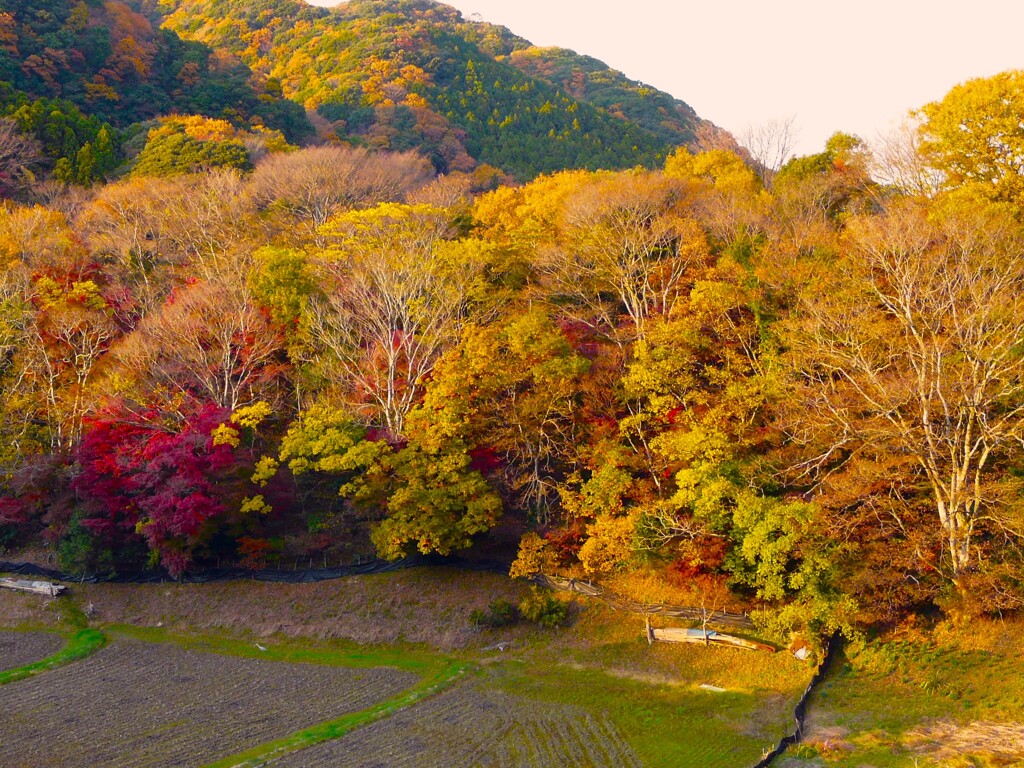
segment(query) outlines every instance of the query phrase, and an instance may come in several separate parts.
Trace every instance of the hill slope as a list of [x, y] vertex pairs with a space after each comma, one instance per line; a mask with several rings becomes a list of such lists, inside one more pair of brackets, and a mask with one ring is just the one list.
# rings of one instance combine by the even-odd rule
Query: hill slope
[[530, 77], [553, 85], [574, 98], [605, 110], [616, 117], [633, 122], [673, 144], [687, 143], [693, 140], [695, 127], [703, 122], [689, 105], [667, 93], [630, 79], [599, 60], [564, 48], [535, 46], [504, 27], [479, 21], [470, 21], [459, 26], [466, 38], [500, 61], [506, 61]]
[[430, 0], [353, 0], [332, 10], [311, 7], [298, 0], [155, 0], [135, 0], [139, 9], [162, 16], [163, 25], [184, 37], [232, 52], [256, 72], [327, 122], [320, 127], [347, 140], [390, 149], [418, 148], [427, 153], [440, 171], [471, 169], [478, 162], [495, 165], [521, 178], [569, 167], [617, 168], [658, 163], [673, 146], [686, 142], [700, 121], [689, 107], [665, 94], [635, 83], [596, 60], [560, 50], [535, 48], [503, 27], [465, 20], [457, 10]]
[[[310, 130], [302, 110], [253, 77], [253, 72], [236, 58], [213, 50], [199, 42], [183, 40], [171, 30], [155, 28], [149, 19], [119, 0], [0, 0], [0, 78], [28, 100], [61, 98], [96, 119], [121, 127], [172, 112], [195, 113], [246, 121], [254, 118], [297, 139]], [[17, 100], [10, 93], [4, 99], [4, 106]]]

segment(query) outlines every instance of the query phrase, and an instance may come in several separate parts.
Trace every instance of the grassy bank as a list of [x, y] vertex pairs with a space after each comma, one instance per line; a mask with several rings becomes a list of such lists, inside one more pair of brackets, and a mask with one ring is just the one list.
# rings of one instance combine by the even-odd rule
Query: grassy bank
[[954, 768], [1024, 765], [1024, 620], [980, 620], [958, 626], [947, 622], [927, 631], [907, 631], [849, 646], [832, 673], [811, 699], [808, 739], [787, 763], [792, 768], [829, 765], [841, 768], [914, 766]]
[[95, 629], [80, 629], [70, 634], [64, 647], [55, 654], [41, 660], [5, 671], [0, 672], [0, 686], [28, 678], [41, 673], [87, 657], [99, 650], [106, 644], [107, 638], [103, 633]]

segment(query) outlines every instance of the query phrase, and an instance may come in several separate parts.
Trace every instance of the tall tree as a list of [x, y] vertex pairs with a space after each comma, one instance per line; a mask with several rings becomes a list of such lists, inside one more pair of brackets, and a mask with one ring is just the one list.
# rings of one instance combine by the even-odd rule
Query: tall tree
[[404, 419], [421, 395], [424, 383], [441, 353], [457, 341], [469, 309], [470, 288], [480, 270], [473, 262], [474, 250], [445, 240], [453, 234], [448, 213], [429, 205], [383, 204], [370, 209], [342, 214], [325, 227], [324, 234], [336, 238], [335, 245], [321, 254], [320, 263], [329, 282], [325, 301], [320, 303], [312, 321], [325, 349], [328, 369], [336, 365], [342, 375], [334, 378], [371, 425], [383, 429], [396, 438], [403, 434]]
[[158, 312], [151, 313], [116, 351], [116, 356], [124, 370], [143, 388], [159, 387], [171, 401], [192, 401], [211, 402], [222, 408], [233, 410], [262, 398], [274, 400], [282, 342], [267, 316], [247, 289], [244, 272], [233, 277], [221, 276], [184, 286], [171, 296]]
[[1024, 128], [1021, 123], [1021, 116], [1024, 112], [1024, 71], [1017, 70], [969, 81], [955, 87], [940, 101], [926, 105], [920, 110], [921, 122], [922, 151], [931, 164], [945, 175], [947, 187], [955, 188], [963, 187], [984, 198], [1013, 203], [1020, 211], [1024, 205]]
[[546, 523], [558, 502], [558, 485], [568, 474], [583, 431], [581, 420], [582, 381], [591, 363], [575, 352], [564, 335], [539, 307], [523, 315], [485, 327], [467, 326], [459, 345], [439, 360], [428, 386], [431, 404], [453, 422], [464, 425], [464, 440], [475, 453], [481, 465], [490, 466], [512, 508], [527, 510]]
[[740, 136], [739, 141], [748, 152], [753, 161], [753, 167], [764, 185], [770, 188], [777, 173], [790, 158], [797, 136], [794, 116], [769, 120], [763, 123], [748, 126]]
[[618, 343], [627, 343], [643, 335], [646, 322], [653, 315], [668, 314], [686, 291], [688, 271], [710, 258], [709, 244], [701, 227], [676, 207], [680, 193], [675, 183], [659, 175], [633, 172], [599, 178], [566, 201], [563, 215], [565, 231], [560, 244], [541, 253], [547, 288], [555, 300], [579, 320]]
[[319, 230], [331, 217], [359, 204], [402, 201], [407, 193], [427, 183], [433, 174], [428, 162], [415, 153], [373, 153], [366, 150], [340, 147], [315, 147], [291, 153], [274, 155], [259, 163], [252, 177], [251, 189], [258, 205], [263, 209], [283, 211], [299, 222], [301, 240], [312, 240], [317, 247], [325, 247], [327, 239]]
[[1005, 519], [1009, 508], [1000, 503], [994, 482], [1000, 463], [1018, 454], [1024, 437], [1024, 362], [1019, 349], [1024, 333], [1024, 242], [1017, 227], [991, 211], [962, 210], [938, 219], [918, 204], [895, 204], [882, 216], [861, 218], [851, 224], [849, 246], [834, 270], [809, 272], [796, 319], [789, 323], [787, 339], [801, 384], [793, 436], [819, 446], [803, 466], [811, 475], [824, 479], [866, 451], [904, 458], [911, 466], [893, 492], [911, 494], [915, 476], [922, 478], [930, 496], [936, 522], [944, 537], [948, 573], [955, 581], [976, 563], [975, 533], [984, 529], [1019, 534], [1022, 530]]
[[35, 139], [23, 133], [17, 123], [11, 119], [0, 119], [0, 196], [8, 196], [21, 191], [32, 181], [31, 167], [40, 161], [42, 157], [41, 146]]
[[39, 281], [34, 299], [39, 308], [28, 346], [31, 369], [27, 373], [43, 396], [52, 445], [57, 450], [69, 450], [77, 444], [88, 407], [89, 389], [101, 358], [118, 334], [110, 306], [101, 294], [99, 286], [91, 281], [75, 282], [66, 288], [46, 279]]
[[167, 235], [166, 208], [182, 184], [179, 179], [135, 179], [106, 186], [99, 190], [82, 211], [76, 221], [78, 231], [104, 270], [109, 281], [122, 285], [131, 295], [138, 315], [144, 316], [161, 303], [173, 284], [171, 277], [176, 268], [183, 266], [183, 258]]

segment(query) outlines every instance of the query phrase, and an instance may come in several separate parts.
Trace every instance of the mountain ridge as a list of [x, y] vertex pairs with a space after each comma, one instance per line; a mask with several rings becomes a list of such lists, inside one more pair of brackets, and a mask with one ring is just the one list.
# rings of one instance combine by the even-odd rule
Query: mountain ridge
[[133, 0], [134, 6], [183, 38], [231, 52], [267, 82], [329, 123], [320, 129], [323, 136], [390, 150], [423, 149], [440, 172], [470, 170], [479, 163], [496, 166], [522, 179], [565, 168], [616, 168], [658, 165], [674, 147], [691, 142], [698, 127], [705, 124], [685, 102], [631, 79], [596, 59], [561, 48], [539, 48], [502, 26], [465, 18], [457, 9], [429, 0], [353, 0], [332, 8], [314, 7], [298, 0]]

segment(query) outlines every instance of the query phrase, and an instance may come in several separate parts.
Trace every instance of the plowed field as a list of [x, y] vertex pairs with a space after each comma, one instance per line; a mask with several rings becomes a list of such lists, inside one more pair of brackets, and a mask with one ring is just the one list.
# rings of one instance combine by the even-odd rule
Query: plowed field
[[12, 669], [41, 660], [56, 653], [64, 644], [64, 639], [57, 634], [40, 633], [6, 632], [0, 631], [0, 672]]
[[466, 765], [476, 768], [563, 768], [567, 766], [587, 766], [591, 768], [639, 768], [642, 764], [609, 720], [577, 708], [553, 705], [522, 699], [467, 684], [337, 740], [304, 750], [273, 763], [274, 768], [455, 768]]
[[0, 719], [1, 764], [6, 768], [105, 768], [197, 766], [330, 719], [365, 708], [414, 684], [415, 675], [388, 669], [352, 669], [241, 658], [184, 650], [174, 646], [120, 641], [89, 658], [32, 678], [4, 686], [2, 694], [4, 717]]

